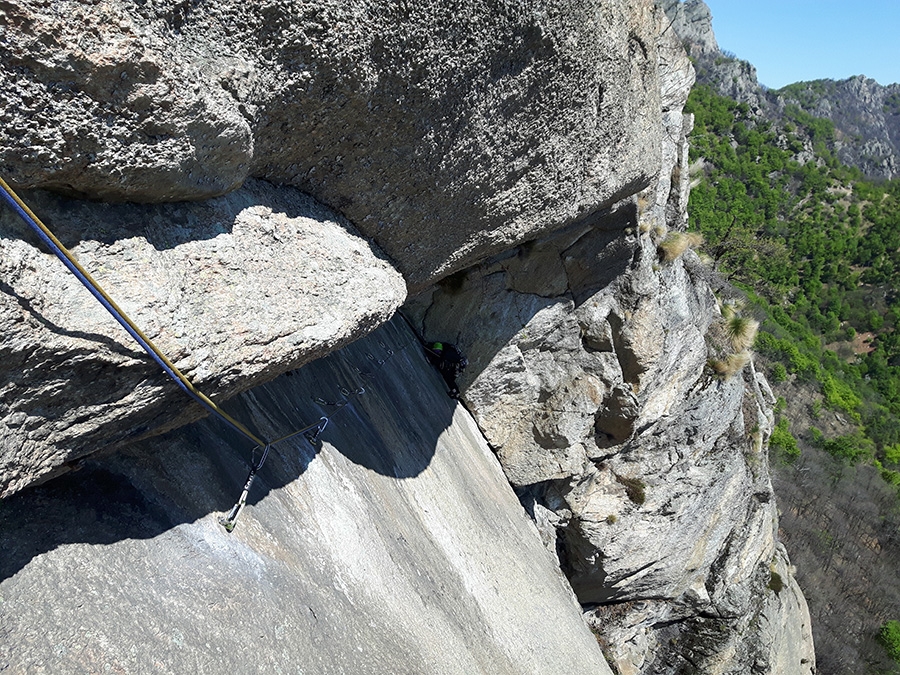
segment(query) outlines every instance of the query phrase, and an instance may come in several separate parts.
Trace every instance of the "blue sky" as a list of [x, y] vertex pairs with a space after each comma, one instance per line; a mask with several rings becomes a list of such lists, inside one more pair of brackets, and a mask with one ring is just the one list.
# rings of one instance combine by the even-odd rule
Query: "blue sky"
[[705, 0], [713, 15], [713, 27], [720, 49], [732, 52], [756, 66], [759, 82], [771, 88], [778, 88], [796, 81], [826, 78], [841, 79], [863, 74], [883, 84], [900, 83], [900, 0]]

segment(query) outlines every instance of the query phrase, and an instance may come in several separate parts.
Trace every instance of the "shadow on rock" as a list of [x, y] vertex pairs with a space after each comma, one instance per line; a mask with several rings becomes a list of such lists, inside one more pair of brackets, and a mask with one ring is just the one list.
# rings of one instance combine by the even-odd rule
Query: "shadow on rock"
[[[301, 433], [274, 446], [257, 476], [247, 501], [251, 508], [302, 476], [326, 445], [332, 458], [334, 451], [354, 464], [384, 476], [400, 479], [415, 477], [428, 467], [441, 434], [451, 425], [457, 403], [447, 396], [443, 381], [425, 359], [417, 338], [399, 317], [372, 334], [324, 358], [227, 401], [228, 411], [261, 436], [273, 440], [326, 417], [329, 422], [314, 440]], [[136, 444], [113, 455], [85, 462], [81, 470], [0, 501], [4, 526], [0, 536], [0, 580], [10, 578], [37, 556], [63, 545], [75, 543], [109, 544], [125, 539], [147, 539], [210, 514], [227, 512], [237, 500], [247, 475], [252, 449], [248, 441], [216, 419], [208, 418], [165, 435]]]
[[[288, 218], [306, 218], [321, 222], [337, 219], [336, 214], [310, 196], [293, 189], [274, 186], [264, 181], [251, 179], [245, 182], [244, 186], [223, 196], [192, 203], [187, 208], [185, 203], [140, 204], [130, 203], [108, 203], [72, 197], [44, 190], [24, 190], [20, 195], [66, 247], [72, 248], [82, 243], [98, 243], [108, 247], [135, 238], [144, 238], [156, 251], [164, 251], [189, 242], [209, 240], [233, 232], [236, 223], [245, 209], [260, 208], [265, 212], [279, 213]], [[0, 224], [0, 236], [24, 238], [38, 246], [38, 240], [18, 217], [5, 209]]]
[[[633, 233], [637, 226], [637, 214], [633, 205], [627, 204], [614, 210], [606, 209], [589, 215], [571, 226], [515, 248], [480, 265], [460, 271], [444, 279], [427, 292], [409, 299], [404, 308], [428, 340], [454, 342], [468, 355], [469, 366], [459, 382], [464, 393], [500, 353], [512, 346], [522, 350], [535, 349], [549, 353], [581, 348], [582, 337], [589, 351], [612, 351], [611, 334], [607, 345], [597, 345], [600, 340], [588, 333], [572, 342], [572, 331], [565, 321], [576, 322], [577, 309], [624, 275], [638, 264], [641, 248]], [[607, 324], [605, 314], [597, 323]], [[513, 372], [519, 367], [513, 364], [508, 369]]]

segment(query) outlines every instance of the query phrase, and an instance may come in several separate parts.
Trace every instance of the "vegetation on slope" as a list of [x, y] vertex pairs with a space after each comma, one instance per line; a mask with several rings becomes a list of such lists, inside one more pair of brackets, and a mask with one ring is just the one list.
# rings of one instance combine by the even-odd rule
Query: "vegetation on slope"
[[708, 252], [726, 277], [745, 290], [762, 319], [755, 349], [771, 360], [773, 381], [792, 375], [817, 384], [827, 407], [844, 412], [857, 430], [841, 440], [812, 435], [810, 440], [822, 442], [827, 450], [853, 461], [880, 462], [886, 481], [900, 486], [900, 284], [900, 180], [878, 184], [865, 180], [857, 170], [839, 164], [830, 149], [834, 139], [831, 123], [794, 109], [785, 110], [786, 125], [777, 127], [767, 120], [754, 118], [746, 106], [713, 94], [709, 87], [695, 87], [686, 108], [696, 116], [691, 151], [695, 169], [704, 173], [691, 192], [689, 211], [692, 225], [705, 236]]
[[770, 380], [787, 397], [813, 391], [803, 414], [780, 418], [769, 444], [782, 469], [775, 482], [783, 512], [782, 523], [793, 556], [806, 572], [805, 588], [813, 615], [822, 672], [884, 673], [896, 670], [889, 658], [893, 633], [886, 633], [900, 610], [900, 594], [895, 587], [896, 559], [900, 552], [900, 256], [900, 181], [874, 182], [836, 160], [834, 128], [830, 122], [789, 106], [775, 122], [753, 113], [748, 106], [717, 95], [708, 87], [696, 86], [685, 109], [695, 115], [691, 154], [693, 181], [689, 209], [691, 228], [700, 232], [717, 269], [748, 295], [748, 309], [761, 322], [754, 348], [765, 358]]

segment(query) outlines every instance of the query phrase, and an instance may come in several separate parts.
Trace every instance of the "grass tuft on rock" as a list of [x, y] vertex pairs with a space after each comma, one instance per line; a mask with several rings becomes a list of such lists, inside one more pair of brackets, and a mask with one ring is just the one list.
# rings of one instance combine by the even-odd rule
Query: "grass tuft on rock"
[[730, 340], [733, 347], [737, 352], [748, 350], [754, 343], [759, 327], [759, 322], [750, 318], [735, 314], [726, 320], [725, 331]]
[[751, 353], [747, 350], [728, 355], [722, 358], [712, 359], [709, 362], [710, 367], [718, 374], [723, 376], [727, 379], [742, 371], [745, 366], [751, 361]]
[[676, 232], [670, 233], [658, 244], [658, 249], [660, 257], [664, 262], [671, 262], [675, 260], [690, 248], [695, 248], [703, 244], [703, 238], [701, 234], [694, 232]]

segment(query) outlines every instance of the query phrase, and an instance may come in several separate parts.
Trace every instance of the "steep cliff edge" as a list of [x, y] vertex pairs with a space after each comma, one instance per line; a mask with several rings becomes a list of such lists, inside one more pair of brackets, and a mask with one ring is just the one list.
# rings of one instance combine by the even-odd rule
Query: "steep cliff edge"
[[525, 506], [540, 525], [547, 546], [555, 551], [591, 623], [602, 637], [609, 657], [620, 673], [813, 673], [816, 665], [808, 610], [777, 541], [777, 513], [765, 449], [772, 426], [773, 393], [751, 364], [721, 376], [708, 363], [735, 348], [723, 342], [721, 307], [730, 292], [687, 246], [673, 247], [686, 223], [688, 185], [687, 140], [692, 120], [681, 113], [693, 76], [685, 55], [663, 35], [659, 51], [665, 125], [660, 178], [639, 195], [591, 221], [520, 247], [458, 275], [407, 303], [426, 335], [452, 336], [471, 354], [472, 366], [463, 383], [463, 395]]
[[[197, 6], [20, 4], [2, 18], [20, 32], [4, 46], [8, 121], [39, 101], [46, 116], [29, 116], [26, 132], [6, 139], [0, 157], [17, 184], [64, 191], [66, 199], [36, 189], [28, 196], [190, 375], [261, 433], [276, 437], [325, 414], [333, 417], [318, 447], [298, 438], [276, 449], [232, 538], [214, 524], [241, 484], [249, 448], [208, 421], [123, 447], [125, 441], [171, 428], [195, 415], [64, 276], [7, 216], [3, 222], [3, 311], [12, 318], [2, 402], [6, 489], [20, 491], [3, 501], [2, 665], [70, 670], [135, 669], [156, 662], [163, 671], [308, 668], [311, 672], [610, 672], [596, 642], [618, 673], [798, 673], [815, 667], [805, 605], [776, 539], [776, 512], [763, 449], [771, 422], [771, 394], [751, 366], [722, 378], [706, 366], [723, 351], [718, 281], [683, 244], [688, 188], [685, 101], [694, 73], [673, 33], [650, 2], [571, 1], [543, 7], [475, 2], [414, 8], [394, 3], [298, 3], [293, 15], [278, 4]], [[396, 321], [365, 338], [405, 300], [407, 311], [428, 338], [457, 340], [470, 354], [463, 396], [476, 422], [445, 397], [408, 331]], [[261, 644], [252, 666], [231, 645], [248, 634]], [[84, 196], [159, 202], [190, 197], [198, 202], [112, 205], [86, 201]], [[20, 488], [67, 468], [82, 470], [27, 491]], [[306, 363], [292, 375], [233, 395]]]
[[[601, 636], [619, 673], [678, 673], [689, 667], [703, 673], [813, 673], [815, 660], [807, 606], [788, 569], [786, 554], [777, 548], [777, 512], [765, 448], [772, 424], [774, 398], [764, 379], [749, 366], [743, 376], [720, 377], [706, 364], [716, 351], [714, 333], [723, 320], [704, 267], [690, 250], [673, 262], [661, 262], [654, 235], [642, 231], [636, 205], [613, 213], [592, 227], [557, 236], [488, 262], [410, 304], [427, 335], [451, 335], [470, 352], [472, 367], [463, 384], [463, 396], [526, 508], [539, 523], [546, 545], [556, 553], [591, 623]], [[775, 574], [785, 582], [776, 592]]]

